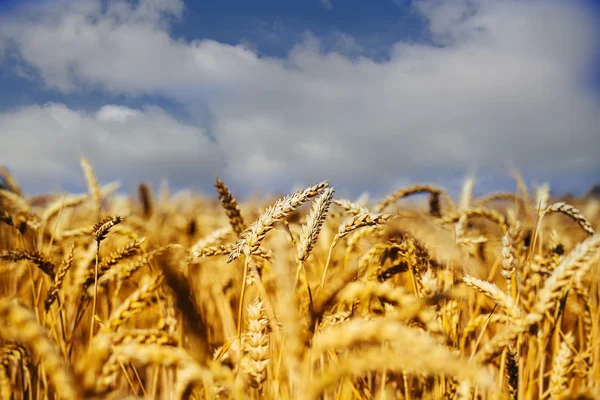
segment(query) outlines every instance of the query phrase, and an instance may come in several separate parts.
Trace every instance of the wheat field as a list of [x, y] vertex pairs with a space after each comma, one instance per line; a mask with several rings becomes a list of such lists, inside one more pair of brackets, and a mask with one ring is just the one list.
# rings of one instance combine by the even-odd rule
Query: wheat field
[[515, 193], [492, 193], [483, 197], [473, 197], [474, 179], [466, 180], [460, 197], [452, 199], [442, 187], [426, 184], [402, 188], [377, 202], [354, 202], [338, 197], [327, 180], [281, 198], [238, 202], [226, 184], [217, 178], [213, 198], [183, 193], [171, 194], [166, 186], [155, 192], [142, 183], [136, 196], [120, 197], [117, 184], [100, 185], [89, 162], [84, 157], [80, 162], [89, 190], [82, 195], [51, 194], [26, 198], [6, 170], [1, 170], [8, 187], [0, 191], [0, 399], [562, 399], [600, 399], [599, 267], [600, 255], [600, 199], [592, 196], [564, 199], [551, 198], [548, 185], [529, 189], [517, 175]]

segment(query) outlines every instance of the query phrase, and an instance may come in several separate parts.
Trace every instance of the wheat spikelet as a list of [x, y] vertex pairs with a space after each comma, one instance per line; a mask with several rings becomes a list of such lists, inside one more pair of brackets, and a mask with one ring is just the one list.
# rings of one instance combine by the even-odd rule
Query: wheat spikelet
[[5, 167], [1, 166], [0, 167], [0, 176], [3, 178], [4, 182], [9, 190], [19, 196], [22, 196], [22, 192], [21, 189], [12, 175]]
[[512, 319], [506, 315], [497, 313], [492, 314], [479, 314], [470, 318], [467, 324], [464, 328], [462, 332], [462, 343], [465, 343], [469, 335], [473, 333], [477, 329], [487, 324], [498, 323], [504, 324], [508, 324]]
[[315, 340], [311, 352], [319, 353], [328, 349], [345, 349], [357, 343], [379, 343], [386, 341], [390, 343], [390, 350], [377, 351], [372, 347], [365, 351], [358, 351], [340, 359], [339, 364], [329, 369], [312, 384], [309, 398], [315, 399], [330, 385], [340, 380], [343, 376], [361, 373], [370, 370], [380, 371], [384, 368], [390, 370], [413, 372], [423, 372], [427, 374], [444, 374], [463, 379], [474, 381], [484, 387], [492, 387], [493, 382], [487, 370], [476, 365], [470, 365], [461, 360], [452, 352], [438, 343], [431, 337], [423, 332], [389, 320], [352, 321], [333, 326], [319, 334]]
[[25, 199], [21, 196], [11, 191], [3, 189], [0, 189], [0, 204], [3, 208], [15, 213], [29, 214], [31, 210], [29, 205]]
[[88, 287], [93, 284], [96, 279], [101, 279], [104, 274], [112, 267], [119, 263], [121, 261], [137, 254], [141, 251], [141, 246], [145, 240], [144, 238], [136, 240], [113, 252], [104, 260], [98, 265], [97, 278], [95, 268], [88, 268], [83, 286], [83, 290], [87, 290]]
[[68, 271], [72, 266], [74, 257], [75, 245], [72, 245], [69, 251], [68, 255], [63, 261], [59, 267], [52, 284], [48, 291], [46, 299], [44, 303], [45, 309], [48, 310], [57, 298], [63, 282], [65, 276]]
[[54, 263], [41, 253], [36, 251], [31, 251], [20, 249], [15, 250], [11, 250], [3, 252], [0, 256], [0, 260], [4, 261], [15, 262], [26, 260], [31, 262], [39, 268], [43, 273], [47, 275], [51, 278], [54, 278], [55, 274], [56, 267]]
[[0, 210], [0, 222], [2, 222], [10, 226], [15, 226], [15, 224], [10, 214], [6, 211], [2, 210], [1, 212]]
[[337, 294], [336, 299], [342, 302], [346, 302], [351, 303], [355, 301], [365, 302], [371, 299], [377, 299], [400, 308], [394, 318], [399, 321], [409, 321], [417, 317], [427, 328], [431, 334], [442, 334], [435, 314], [427, 306], [442, 299], [439, 298], [422, 299], [406, 292], [403, 288], [398, 287], [394, 287], [386, 283], [365, 282], [358, 281], [349, 284]]
[[93, 204], [97, 219], [100, 219], [101, 207], [101, 190], [96, 176], [90, 163], [86, 157], [82, 157], [80, 161], [81, 166], [87, 183], [89, 192], [92, 199]]
[[[71, 195], [61, 196], [50, 204], [43, 212], [41, 217], [43, 221], [48, 221], [56, 215], [63, 209], [76, 207], [84, 203], [90, 196], [86, 194], [82, 194], [78, 195]], [[117, 183], [112, 183], [102, 187], [100, 190], [100, 194], [101, 198], [106, 197], [115, 191], [121, 186]]]
[[509, 393], [510, 398], [514, 400], [518, 400], [519, 374], [518, 366], [519, 360], [518, 354], [513, 347], [508, 347], [506, 354], [506, 376], [508, 385]]
[[138, 196], [140, 201], [142, 205], [142, 214], [146, 219], [152, 216], [154, 210], [153, 203], [152, 193], [148, 185], [143, 183], [138, 186]]
[[270, 207], [247, 229], [241, 234], [239, 239], [234, 246], [228, 258], [228, 263], [238, 258], [243, 251], [247, 255], [254, 254], [257, 250], [261, 241], [265, 236], [274, 226], [278, 222], [286, 217], [298, 207], [313, 197], [316, 196], [329, 186], [328, 181], [323, 182], [278, 200], [274, 205]]
[[319, 233], [327, 215], [327, 211], [332, 200], [334, 192], [332, 188], [326, 188], [323, 192], [315, 201], [312, 209], [306, 220], [306, 222], [302, 227], [302, 231], [299, 244], [297, 251], [297, 257], [299, 261], [306, 261], [312, 249], [316, 243]]
[[[0, 353], [0, 374], [5, 373], [7, 381], [0, 383], [0, 398], [5, 395], [7, 400], [12, 399], [12, 391], [20, 386], [24, 396], [31, 385], [31, 361], [26, 349], [22, 345], [14, 343], [7, 343], [2, 346]], [[20, 370], [21, 383], [17, 379]]]
[[564, 334], [564, 340], [561, 344], [559, 349], [554, 358], [550, 378], [550, 383], [549, 391], [552, 398], [561, 398], [567, 393], [568, 387], [568, 378], [569, 368], [573, 357], [572, 348], [574, 344], [574, 336], [570, 333]]
[[511, 174], [515, 181], [517, 187], [517, 191], [520, 195], [522, 197], [526, 212], [529, 212], [528, 208], [531, 204], [531, 201], [528, 187], [521, 175], [515, 168], [511, 168]]
[[475, 182], [474, 176], [470, 176], [464, 182], [462, 187], [461, 194], [459, 202], [459, 210], [464, 210], [470, 208], [473, 201], [473, 189]]
[[200, 310], [196, 301], [194, 300], [192, 287], [189, 281], [184, 277], [182, 273], [171, 260], [164, 260], [160, 264], [161, 269], [165, 277], [165, 282], [170, 289], [172, 295], [177, 308], [182, 316], [184, 329], [187, 333], [187, 340], [192, 358], [200, 365], [204, 365], [208, 362], [209, 354], [208, 331], [206, 317]]
[[360, 228], [378, 226], [386, 223], [399, 217], [397, 215], [368, 213], [370, 214], [360, 214], [353, 216], [350, 220], [343, 223], [339, 226], [338, 231], [333, 240], [330, 246], [329, 251], [323, 272], [320, 287], [322, 289], [325, 283], [333, 251], [339, 240], [344, 237]]
[[511, 202], [516, 205], [520, 208], [524, 207], [524, 202], [522, 198], [516, 194], [508, 192], [495, 192], [482, 197], [478, 198], [475, 204], [480, 207], [484, 207], [490, 203], [498, 201], [507, 201]]
[[[105, 272], [97, 281], [98, 287], [99, 289], [106, 286], [109, 283], [115, 281], [122, 282], [130, 278], [132, 275], [143, 267], [148, 265], [158, 256], [174, 248], [181, 248], [181, 245], [172, 244], [170, 245], [162, 246], [152, 251], [137, 257], [129, 264], [119, 264]], [[94, 294], [93, 287], [89, 287], [88, 290], [82, 293], [83, 298], [90, 297]]]
[[476, 358], [483, 363], [488, 362], [500, 353], [515, 340], [517, 336], [542, 321], [547, 313], [555, 306], [562, 297], [565, 291], [572, 283], [575, 274], [584, 274], [589, 268], [591, 262], [598, 257], [600, 246], [600, 234], [595, 234], [579, 244], [560, 264], [546, 280], [538, 295], [536, 304], [531, 312], [507, 327], [491, 339], [478, 353]]
[[153, 344], [129, 344], [125, 345], [116, 346], [112, 355], [102, 369], [101, 375], [97, 382], [95, 389], [97, 393], [104, 393], [116, 384], [118, 377], [118, 373], [121, 363], [134, 363], [143, 365], [156, 364], [164, 367], [187, 368], [194, 370], [199, 380], [204, 375], [204, 371], [198, 366], [184, 349], [164, 346]]
[[495, 223], [500, 226], [504, 235], [508, 231], [508, 227], [505, 218], [501, 214], [496, 211], [491, 209], [481, 208], [475, 208], [471, 209], [465, 210], [458, 214], [450, 214], [444, 217], [440, 221], [443, 223], [455, 223], [459, 221], [462, 215], [465, 215], [466, 218], [470, 218], [477, 217], [484, 218], [490, 221]]
[[[204, 247], [199, 249], [192, 253], [192, 259], [204, 257], [208, 257], [225, 255], [229, 255], [234, 248], [234, 244], [230, 244], [226, 245], [221, 245]], [[254, 255], [258, 257], [262, 258], [268, 261], [273, 261], [273, 256], [271, 252], [265, 248], [259, 247], [256, 251]]]
[[577, 208], [563, 202], [559, 202], [549, 205], [544, 211], [544, 215], [546, 215], [553, 212], [560, 213], [567, 216], [574, 221], [589, 235], [594, 235], [594, 230], [590, 223]]
[[235, 197], [231, 193], [226, 185], [218, 178], [217, 178], [214, 185], [219, 195], [220, 202], [225, 211], [234, 232], [239, 236], [246, 228], [242, 215]]
[[268, 322], [265, 317], [262, 303], [257, 297], [253, 303], [249, 305], [247, 310], [248, 320], [248, 327], [244, 341], [244, 356], [241, 361], [241, 369], [252, 378], [247, 383], [261, 393], [263, 385], [267, 378], [267, 366], [269, 362], [269, 339], [267, 333]]
[[177, 346], [180, 344], [180, 340], [173, 335], [159, 330], [151, 329], [130, 329], [130, 330], [114, 333], [112, 337], [112, 345], [116, 346], [118, 345], [137, 344], [141, 345], [146, 344], [156, 344], [164, 346]]
[[337, 235], [338, 239], [340, 239], [352, 232], [363, 227], [382, 225], [394, 219], [398, 218], [398, 216], [387, 214], [378, 214], [370, 213], [368, 214], [362, 214], [356, 215], [348, 221], [347, 221], [340, 225]]
[[28, 370], [30, 366], [30, 360], [26, 349], [22, 345], [15, 343], [7, 343], [2, 346], [0, 353], [1, 354], [0, 361], [1, 364], [9, 368], [12, 365], [20, 365], [23, 369]]
[[343, 209], [348, 213], [351, 215], [365, 214], [369, 214], [369, 210], [367, 208], [355, 203], [350, 201], [346, 199], [337, 199], [333, 200], [333, 204], [334, 203]]
[[12, 385], [10, 380], [8, 377], [6, 368], [2, 364], [0, 367], [0, 399], [5, 400], [12, 400]]
[[7, 370], [3, 365], [0, 365], [0, 399], [5, 400], [11, 400], [13, 395], [12, 390], [12, 383], [8, 377]]
[[581, 352], [583, 355], [582, 359], [585, 364], [587, 371], [584, 371], [582, 375], [586, 375], [586, 372], [592, 371], [593, 351], [593, 332], [592, 301], [589, 292], [581, 284], [576, 282], [575, 287], [575, 292], [582, 301], [584, 306], [584, 309], [581, 318], [583, 329], [583, 340], [581, 346]]
[[517, 259], [515, 255], [514, 247], [511, 229], [507, 233], [502, 236], [502, 251], [501, 249], [502, 265], [501, 276], [506, 280], [507, 284], [507, 291], [510, 297], [512, 294], [512, 280], [515, 273], [517, 269]]
[[[9, 191], [0, 195], [0, 291], [4, 297], [17, 299], [43, 331], [66, 374], [74, 375], [77, 395], [93, 400], [125, 398], [264, 399], [413, 399], [596, 398], [598, 367], [598, 264], [600, 240], [597, 233], [582, 241], [598, 222], [600, 205], [592, 195], [568, 200], [585, 214], [587, 225], [571, 206], [551, 201], [547, 185], [537, 188], [538, 203], [529, 202], [527, 188], [520, 184], [517, 193], [495, 193], [473, 199], [473, 179], [466, 180], [458, 208], [445, 199], [440, 188], [430, 187], [425, 213], [407, 208], [396, 213], [394, 203], [418, 188], [404, 189], [380, 212], [377, 203], [333, 199], [333, 188], [323, 184], [276, 200], [260, 215], [260, 196], [242, 203], [220, 182], [212, 199], [185, 190], [171, 195], [165, 183], [158, 199], [144, 198], [143, 183], [138, 194], [108, 196], [106, 187], [99, 191], [103, 215], [95, 215], [92, 195], [52, 193], [26, 198]], [[0, 314], [0, 397], [53, 399], [69, 393], [51, 375], [47, 359], [31, 348], [14, 342], [29, 337]], [[233, 210], [248, 209], [254, 223], [234, 237]], [[144, 284], [161, 276], [164, 284], [142, 295]], [[224, 263], [236, 251], [244, 255], [244, 266]], [[102, 228], [106, 215], [117, 215], [123, 222]], [[542, 225], [549, 213], [563, 213], [580, 225], [554, 215]], [[53, 263], [40, 274], [31, 260], [38, 264]], [[570, 351], [569, 361], [559, 363], [561, 351]], [[222, 204], [229, 218], [218, 214]]]
[[164, 278], [164, 275], [156, 275], [146, 280], [134, 293], [133, 293], [123, 302], [119, 308], [114, 311], [106, 322], [101, 332], [103, 333], [115, 331], [128, 320], [134, 316], [140, 313], [145, 309], [152, 298], [156, 296], [156, 292], [162, 283]]
[[111, 229], [112, 228], [122, 222], [123, 218], [119, 216], [108, 216], [94, 225], [91, 231], [92, 234], [95, 238], [98, 244], [104, 240]]
[[0, 300], [0, 319], [6, 322], [0, 326], [0, 336], [6, 340], [19, 342], [29, 348], [31, 353], [40, 359], [43, 363], [49, 378], [60, 397], [66, 399], [81, 399], [80, 391], [72, 374], [65, 364], [55, 344], [49, 339], [45, 330], [38, 324], [34, 315], [27, 309], [16, 302], [2, 297]]
[[197, 241], [190, 249], [190, 253], [192, 256], [196, 253], [202, 252], [204, 248], [217, 245], [221, 241], [225, 239], [231, 232], [231, 228], [229, 227], [214, 230], [213, 232]]
[[56, 200], [47, 207], [44, 211], [41, 216], [42, 220], [47, 222], [56, 215], [62, 210], [69, 208], [76, 207], [82, 204], [89, 196], [85, 195], [77, 195], [65, 196]]
[[462, 278], [463, 282], [468, 286], [483, 294], [490, 299], [497, 305], [503, 308], [510, 317], [517, 319], [521, 317], [521, 311], [510, 296], [503, 292], [498, 286], [491, 282], [481, 280], [469, 275], [464, 275]]
[[439, 210], [439, 197], [442, 196], [452, 211], [456, 208], [450, 196], [442, 189], [434, 185], [414, 185], [403, 189], [401, 189], [391, 194], [379, 203], [377, 207], [377, 212], [381, 213], [391, 204], [405, 197], [416, 194], [423, 193], [430, 193], [431, 196], [430, 201], [430, 211], [432, 215], [439, 216], [437, 211]]

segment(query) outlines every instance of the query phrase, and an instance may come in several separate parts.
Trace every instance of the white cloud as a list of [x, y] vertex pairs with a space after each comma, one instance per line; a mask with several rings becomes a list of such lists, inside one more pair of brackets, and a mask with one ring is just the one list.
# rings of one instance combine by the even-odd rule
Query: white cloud
[[84, 156], [88, 157], [103, 182], [119, 180], [126, 185], [132, 185], [141, 180], [156, 182], [164, 177], [179, 183], [188, 182], [207, 183], [222, 166], [218, 148], [209, 141], [202, 130], [176, 121], [160, 108], [150, 107], [140, 110], [133, 110], [126, 107], [109, 105], [102, 108], [95, 113], [89, 113], [69, 108], [62, 104], [50, 103], [43, 106], [30, 106], [17, 109], [0, 115], [0, 160], [11, 168], [17, 178], [33, 189], [63, 188], [83, 185], [83, 179], [79, 166], [79, 157]]
[[333, 9], [333, 5], [331, 0], [320, 0], [322, 7], [328, 10], [332, 10]]
[[112, 105], [106, 105], [101, 108], [96, 114], [96, 118], [100, 121], [116, 121], [123, 122], [140, 116], [140, 111], [136, 110], [127, 107]]
[[[284, 58], [262, 57], [245, 45], [233, 46], [209, 40], [186, 42], [169, 36], [167, 20], [186, 16], [181, 1], [143, 0], [138, 8], [113, 0], [105, 11], [96, 0], [62, 1], [58, 4], [24, 12], [0, 23], [0, 36], [16, 46], [22, 59], [38, 71], [48, 86], [68, 93], [94, 85], [109, 91], [131, 95], [160, 94], [181, 102], [206, 104], [212, 116], [211, 133], [221, 151], [227, 174], [238, 182], [267, 186], [268, 182], [311, 181], [326, 178], [334, 183], [373, 187], [426, 169], [464, 172], [475, 167], [503, 168], [509, 161], [537, 176], [549, 176], [558, 171], [588, 172], [598, 168], [600, 102], [581, 80], [593, 55], [597, 30], [585, 10], [574, 2], [463, 0], [421, 0], [414, 7], [425, 17], [436, 44], [397, 43], [390, 49], [389, 60], [379, 61], [355, 55], [359, 49], [348, 35], [339, 37], [338, 51], [322, 52], [319, 41], [310, 35]], [[147, 112], [129, 115], [118, 108], [100, 110], [96, 117], [66, 110], [98, 127], [107, 124], [140, 124], [148, 118]], [[121, 128], [118, 135], [106, 135], [106, 150], [137, 135]], [[72, 133], [61, 136], [77, 142], [89, 141], [90, 134], [81, 133], [75, 140]], [[184, 127], [186, 140], [193, 141], [196, 128]], [[2, 118], [8, 122], [19, 115], [9, 113]], [[152, 149], [156, 158], [167, 149]], [[189, 143], [176, 149], [189, 153]], [[36, 113], [48, 114], [48, 109], [37, 109]], [[140, 165], [145, 163], [143, 154], [138, 154]], [[351, 44], [353, 57], [345, 56]], [[56, 123], [56, 130], [70, 130]], [[188, 170], [199, 170], [193, 162]]]

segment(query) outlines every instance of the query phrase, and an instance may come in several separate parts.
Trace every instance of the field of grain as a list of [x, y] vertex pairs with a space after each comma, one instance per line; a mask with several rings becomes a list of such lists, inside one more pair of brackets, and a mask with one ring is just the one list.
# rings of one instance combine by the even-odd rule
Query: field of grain
[[0, 399], [409, 399], [600, 399], [599, 300], [600, 200], [592, 195], [566, 200], [551, 198], [548, 186], [529, 188], [516, 176], [516, 193], [492, 193], [484, 197], [473, 197], [474, 180], [466, 180], [461, 197], [452, 199], [443, 188], [431, 184], [402, 188], [380, 201], [355, 203], [336, 196], [335, 188], [326, 181], [277, 199], [242, 202], [217, 178], [214, 198], [169, 193], [167, 187], [154, 191], [142, 183], [138, 195], [128, 198], [115, 194], [116, 184], [100, 185], [89, 162], [82, 158], [82, 170], [90, 191], [80, 195], [51, 194], [26, 198], [8, 172], [2, 171], [8, 188], [0, 191]]

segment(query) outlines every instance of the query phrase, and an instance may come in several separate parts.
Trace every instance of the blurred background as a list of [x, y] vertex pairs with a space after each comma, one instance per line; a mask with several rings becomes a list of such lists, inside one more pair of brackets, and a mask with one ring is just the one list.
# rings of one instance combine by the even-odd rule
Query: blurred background
[[218, 175], [238, 194], [285, 192], [328, 179], [341, 196], [355, 197], [366, 191], [376, 197], [415, 182], [434, 182], [456, 194], [467, 177], [476, 176], [475, 193], [515, 189], [512, 173], [517, 170], [529, 184], [548, 182], [553, 193], [583, 194], [600, 181], [600, 61], [599, 8], [595, 1], [447, 0], [310, 0], [298, 2], [225, 0], [221, 1], [147, 0], [30, 0], [0, 2], [0, 165], [6, 166], [28, 195], [52, 191], [86, 191], [86, 185], [78, 163], [82, 156], [89, 158], [101, 183], [120, 180], [122, 191], [132, 192], [141, 180], [156, 188], [166, 179], [173, 188], [213, 193], [212, 183]]

